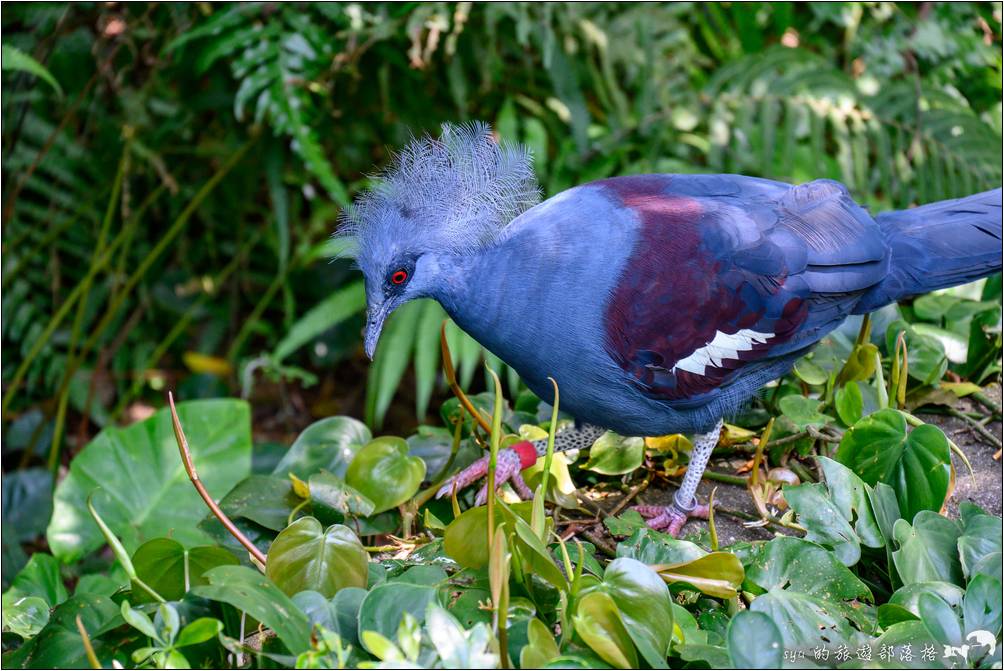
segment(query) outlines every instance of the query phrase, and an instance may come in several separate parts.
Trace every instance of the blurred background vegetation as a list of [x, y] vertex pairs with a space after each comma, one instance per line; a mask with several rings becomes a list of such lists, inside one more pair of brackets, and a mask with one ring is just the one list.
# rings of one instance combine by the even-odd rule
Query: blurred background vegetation
[[[30, 3], [2, 6], [3, 52], [2, 359], [4, 471], [30, 465], [58, 469], [103, 426], [146, 417], [172, 388], [181, 399], [242, 394], [253, 402], [256, 432], [277, 438], [294, 435], [315, 418], [345, 413], [408, 432], [445, 396], [438, 378], [438, 326], [444, 315], [435, 304], [409, 304], [388, 325], [374, 366], [367, 363], [361, 349], [362, 281], [331, 236], [341, 210], [398, 145], [447, 121], [487, 119], [501, 136], [530, 145], [546, 196], [581, 182], [618, 174], [653, 172], [735, 172], [797, 182], [823, 177], [839, 179], [873, 210], [900, 208], [1001, 186], [1001, 3], [760, 3], [712, 4], [376, 3], [286, 4]], [[480, 387], [480, 347], [455, 330], [450, 334], [464, 384]], [[978, 378], [996, 368], [965, 371]]]

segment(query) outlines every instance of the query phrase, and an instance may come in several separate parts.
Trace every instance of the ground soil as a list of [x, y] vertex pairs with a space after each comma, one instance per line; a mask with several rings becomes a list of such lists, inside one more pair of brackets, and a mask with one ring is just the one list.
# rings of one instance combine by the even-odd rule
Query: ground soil
[[[1004, 478], [1000, 457], [993, 458], [999, 448], [974, 430], [964, 420], [940, 414], [917, 413], [924, 421], [939, 426], [965, 453], [973, 468], [972, 477], [960, 458], [953, 453], [952, 457], [956, 475], [955, 487], [946, 506], [946, 514], [957, 518], [959, 504], [963, 501], [972, 501], [992, 514], [1001, 515]], [[739, 486], [705, 479], [700, 485], [697, 496], [700, 501], [706, 502], [714, 488], [716, 507], [723, 509], [714, 518], [721, 548], [741, 541], [766, 540], [785, 530], [775, 526], [756, 526], [723, 511], [732, 511], [757, 516], [757, 512], [748, 490]], [[670, 482], [656, 480], [639, 495], [637, 502], [652, 505], [669, 505], [676, 487]], [[708, 469], [723, 473], [734, 473], [746, 459], [734, 456], [726, 459], [712, 459]], [[684, 537], [706, 535], [706, 522], [692, 519], [681, 532]], [[987, 415], [988, 410], [974, 401], [961, 399], [955, 409], [962, 411], [973, 411]], [[1002, 398], [1001, 386], [993, 385], [985, 390], [985, 395], [1000, 406]], [[989, 432], [1000, 440], [1002, 436], [1002, 422], [998, 419], [985, 426]], [[619, 497], [610, 497], [600, 504], [608, 512], [619, 504]], [[597, 526], [593, 532], [606, 531]]]

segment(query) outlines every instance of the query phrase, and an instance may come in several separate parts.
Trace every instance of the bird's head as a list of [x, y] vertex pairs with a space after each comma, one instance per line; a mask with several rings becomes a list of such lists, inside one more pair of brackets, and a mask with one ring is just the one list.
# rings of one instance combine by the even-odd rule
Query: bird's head
[[508, 224], [540, 199], [529, 153], [524, 148], [498, 142], [486, 124], [474, 123], [458, 126], [444, 125], [439, 138], [423, 137], [413, 141], [401, 151], [371, 189], [361, 195], [346, 213], [339, 235], [355, 238], [357, 262], [365, 277], [368, 310], [364, 343], [367, 355], [372, 359], [385, 319], [399, 306], [415, 298], [435, 296], [451, 256], [476, 253], [497, 241]]

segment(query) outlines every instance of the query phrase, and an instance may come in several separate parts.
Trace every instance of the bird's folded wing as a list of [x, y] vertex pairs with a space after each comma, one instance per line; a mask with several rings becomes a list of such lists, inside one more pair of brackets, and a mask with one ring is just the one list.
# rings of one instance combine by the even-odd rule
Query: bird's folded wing
[[[815, 343], [845, 317], [860, 294], [886, 276], [889, 255], [877, 224], [856, 204], [840, 184], [823, 180], [792, 188], [737, 176], [713, 176], [716, 194], [702, 195], [700, 177], [643, 179], [618, 184], [611, 192], [638, 215], [640, 234], [605, 311], [606, 346], [611, 357], [647, 395], [674, 404], [688, 404], [709, 398], [750, 369], [758, 369]], [[722, 180], [735, 187], [726, 195]]]

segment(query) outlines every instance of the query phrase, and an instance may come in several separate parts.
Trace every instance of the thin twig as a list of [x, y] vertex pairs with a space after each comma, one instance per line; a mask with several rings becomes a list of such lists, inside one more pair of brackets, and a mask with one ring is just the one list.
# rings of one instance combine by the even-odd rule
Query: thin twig
[[1001, 405], [995, 402], [982, 392], [977, 391], [969, 395], [970, 397], [977, 401], [988, 409], [998, 418], [1002, 418], [1002, 409]]
[[1003, 447], [1001, 440], [988, 431], [983, 425], [954, 408], [948, 407], [948, 414], [963, 421], [973, 430], [978, 433], [989, 441], [999, 450]]
[[172, 393], [168, 391], [168, 397], [175, 436], [186, 472], [193, 485], [210, 510], [232, 536], [245, 547], [254, 559], [263, 567], [266, 563], [266, 557], [235, 525], [212, 498], [201, 481], [195, 469], [187, 441], [177, 413]]
[[599, 550], [604, 554], [612, 558], [617, 557], [616, 549], [612, 546], [595, 532], [591, 530], [582, 530], [581, 535], [594, 545]]
[[616, 507], [612, 509], [608, 515], [610, 517], [614, 517], [620, 513], [636, 496], [647, 488], [651, 481], [651, 473], [649, 470], [646, 474], [642, 482], [632, 488], [622, 500], [618, 503]]

